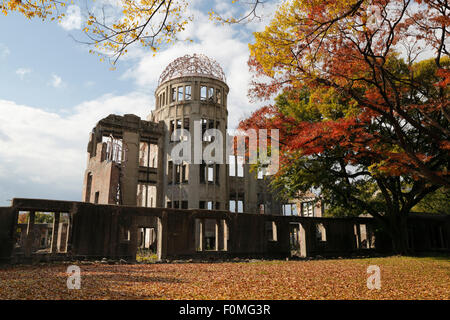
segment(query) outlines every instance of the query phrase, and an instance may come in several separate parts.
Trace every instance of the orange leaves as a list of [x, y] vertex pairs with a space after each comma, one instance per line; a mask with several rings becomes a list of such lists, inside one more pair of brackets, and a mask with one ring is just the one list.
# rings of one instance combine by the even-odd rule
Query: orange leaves
[[[81, 290], [67, 290], [66, 283], [65, 265], [18, 266], [0, 271], [0, 299], [450, 299], [450, 276], [448, 272], [450, 261], [442, 259], [399, 257], [382, 258], [299, 261], [255, 261], [247, 263], [199, 263], [124, 265], [81, 265]], [[381, 290], [368, 290], [366, 286], [367, 276], [366, 270], [368, 265], [379, 265], [381, 270]]]
[[446, 88], [449, 86], [450, 82], [450, 69], [438, 69], [436, 73], [436, 77], [437, 76], [442, 79], [442, 80], [437, 83], [436, 86], [444, 88]]

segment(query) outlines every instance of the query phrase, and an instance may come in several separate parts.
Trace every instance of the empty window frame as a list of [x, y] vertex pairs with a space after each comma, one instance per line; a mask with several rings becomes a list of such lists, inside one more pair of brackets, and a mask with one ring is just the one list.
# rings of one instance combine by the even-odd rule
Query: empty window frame
[[243, 213], [244, 211], [243, 205], [243, 201], [242, 200], [238, 200], [237, 203], [237, 212], [239, 213]]
[[177, 164], [174, 165], [175, 176], [174, 178], [175, 184], [180, 184], [181, 176], [181, 165]]
[[71, 227], [70, 222], [70, 218], [69, 213], [60, 213], [60, 216], [58, 230], [58, 234], [57, 239], [54, 239], [57, 241], [56, 246], [57, 251], [60, 252], [67, 252], [67, 247], [69, 234], [69, 230]]
[[308, 201], [306, 202], [302, 202], [302, 206], [301, 210], [302, 216], [313, 217], [314, 215], [314, 202], [312, 201]]
[[245, 160], [243, 156], [237, 156], [236, 159], [236, 176], [239, 177], [244, 177], [244, 164]]
[[229, 211], [232, 212], [243, 213], [243, 201], [241, 200], [230, 200], [229, 203]]
[[229, 155], [229, 176], [233, 176], [232, 177], [236, 176], [236, 156], [232, 155]]
[[88, 173], [87, 180], [85, 198], [85, 202], [90, 202], [91, 195], [92, 183], [93, 177], [92, 173]]
[[138, 228], [138, 248], [143, 249], [153, 249], [155, 244], [156, 238], [156, 233], [154, 228], [140, 227], [142, 228]]
[[204, 224], [205, 224], [204, 228], [205, 232], [204, 236], [205, 246], [204, 250], [217, 250], [217, 244], [216, 239], [217, 233], [217, 229], [216, 227], [217, 221], [212, 219], [204, 219]]
[[170, 120], [169, 125], [169, 131], [171, 142], [175, 140], [172, 139], [172, 135], [175, 130], [175, 120]]
[[191, 86], [190, 85], [186, 85], [185, 88], [185, 100], [191, 100], [192, 96], [191, 90]]
[[189, 175], [189, 168], [187, 164], [182, 164], [182, 173], [181, 171], [182, 177], [182, 183], [188, 183]]
[[129, 242], [131, 238], [131, 235], [130, 230], [125, 227], [121, 225], [119, 227], [120, 238], [120, 242], [122, 243], [125, 242]]
[[139, 153], [139, 166], [148, 167], [150, 167], [150, 160], [149, 162], [150, 154], [150, 145], [148, 142], [142, 141], [140, 142]]
[[161, 107], [165, 105], [164, 100], [164, 93], [161, 93], [159, 96], [158, 101], [159, 105], [157, 106]]
[[184, 121], [183, 128], [188, 131], [189, 131], [190, 125], [190, 121], [188, 117], [186, 117], [185, 119], [184, 117]]
[[207, 129], [208, 129], [208, 120], [203, 118], [201, 119], [202, 131], [202, 141], [210, 142], [212, 137], [205, 134]]
[[215, 121], [211, 119], [208, 121], [208, 129], [214, 129], [215, 127]]
[[183, 87], [181, 86], [179, 87], [178, 88], [178, 101], [182, 101], [183, 99]]
[[208, 119], [210, 120], [202, 118], [201, 120], [202, 130], [202, 140], [206, 142], [212, 142], [214, 138], [212, 135], [205, 134], [208, 129], [214, 129], [216, 124], [214, 120]]
[[208, 183], [213, 183], [214, 181], [214, 167], [210, 165], [208, 165], [207, 168], [207, 179]]
[[273, 221], [266, 221], [265, 223], [265, 227], [266, 237], [268, 241], [277, 241], [277, 226], [275, 222]]
[[158, 147], [158, 145], [154, 144], [153, 144], [149, 144], [149, 167], [153, 168], [157, 168]]
[[172, 184], [173, 182], [173, 175], [174, 165], [172, 161], [170, 161], [172, 160], [168, 161], [168, 167], [167, 171], [168, 179], [168, 184]]
[[181, 131], [183, 128], [184, 123], [183, 119], [177, 119], [176, 122], [176, 128], [178, 131], [179, 132], [175, 138], [177, 139], [174, 141], [181, 141], [182, 139], [182, 135]]
[[325, 242], [327, 241], [326, 234], [326, 229], [323, 223], [320, 223], [316, 224], [316, 237], [317, 241], [321, 242]]
[[286, 216], [297, 215], [297, 211], [296, 204], [289, 203], [287, 204], [283, 204], [282, 207], [282, 214]]
[[15, 250], [19, 251], [23, 251], [25, 248], [27, 239], [27, 235], [28, 231], [27, 231], [30, 218], [30, 213], [28, 212], [23, 211], [19, 211], [18, 215], [17, 224], [16, 235], [16, 239]]
[[206, 163], [204, 162], [203, 161], [200, 165], [200, 171], [199, 169], [200, 177], [200, 183], [205, 183], [206, 181]]
[[200, 163], [200, 183], [206, 183], [206, 182], [210, 183], [214, 183], [216, 179], [215, 180], [215, 176], [217, 176], [217, 172], [215, 175], [214, 169], [216, 166], [216, 170], [218, 173], [218, 166], [213, 164], [206, 164], [204, 161], [201, 165]]
[[142, 207], [153, 207], [153, 198], [156, 197], [156, 186], [148, 184], [143, 183], [139, 183], [137, 187], [137, 206]]
[[171, 90], [171, 102], [175, 102], [176, 100], [176, 96], [177, 92], [176, 91], [176, 87], [172, 87]]
[[[185, 123], [186, 120], [181, 119], [177, 119], [175, 120], [170, 120], [169, 125], [169, 129], [171, 142], [177, 142], [183, 139], [185, 139], [180, 131], [183, 127]], [[176, 129], [177, 131], [178, 129], [178, 134], [174, 137], [172, 139], [172, 136]], [[188, 119], [187, 122], [189, 122], [189, 119], [187, 118]]]
[[123, 143], [122, 139], [118, 138], [113, 137], [115, 136], [109, 135], [111, 136], [103, 136], [101, 141], [107, 144], [106, 153], [106, 159], [108, 162], [112, 162], [121, 163], [126, 160], [126, 150], [123, 149]]
[[222, 104], [222, 96], [221, 91], [220, 89], [216, 89], [216, 101], [218, 104]]
[[[184, 129], [188, 131], [189, 133], [190, 124], [189, 122], [189, 118], [185, 118], [177, 120], [177, 124], [176, 128], [179, 130]], [[180, 132], [179, 136], [177, 141], [188, 141], [189, 137], [189, 136], [184, 134], [184, 132]]]
[[167, 172], [168, 178], [168, 183], [169, 185], [173, 183], [176, 184], [184, 183], [188, 183], [189, 177], [189, 168], [187, 164], [174, 164], [173, 161], [169, 160], [168, 163], [168, 168]]
[[214, 92], [214, 88], [210, 87], [208, 89], [208, 95], [207, 93], [208, 100], [213, 102], [215, 101]]
[[206, 101], [207, 99], [207, 87], [205, 86], [201, 86], [200, 91], [200, 100]]
[[264, 204], [259, 204], [258, 206], [258, 210], [259, 214], [265, 214], [266, 210], [266, 205]]

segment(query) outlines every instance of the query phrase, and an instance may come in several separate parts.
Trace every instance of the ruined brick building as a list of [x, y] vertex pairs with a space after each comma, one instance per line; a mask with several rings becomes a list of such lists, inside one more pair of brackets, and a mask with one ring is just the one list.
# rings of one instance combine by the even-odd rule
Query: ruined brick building
[[[175, 135], [175, 130], [185, 129], [191, 134], [190, 141], [197, 135], [194, 127], [197, 123], [203, 151], [214, 137], [205, 134], [208, 129], [217, 129], [226, 137], [228, 125], [228, 111], [227, 106], [229, 90], [223, 70], [218, 63], [203, 55], [195, 55], [178, 58], [168, 65], [161, 75], [155, 93], [155, 108], [145, 121], [132, 114], [122, 116], [111, 115], [99, 121], [91, 133], [88, 149], [89, 156], [84, 181], [82, 201], [100, 204], [114, 204], [145, 207], [160, 207], [186, 209], [228, 210], [232, 212], [239, 212], [281, 215], [322, 216], [321, 207], [313, 202], [314, 197], [313, 193], [298, 200], [281, 200], [269, 187], [270, 176], [264, 175], [264, 171], [252, 172], [248, 160], [234, 154], [228, 157], [224, 151], [221, 160], [216, 163], [209, 163], [203, 160], [201, 164], [193, 164], [193, 156], [189, 162], [176, 163], [171, 157], [171, 151], [175, 144], [187, 140], [183, 135]], [[205, 230], [208, 239], [213, 238], [215, 225], [207, 224]], [[189, 145], [192, 155], [196, 152], [194, 142]], [[226, 150], [226, 140], [222, 139], [222, 148]], [[143, 237], [150, 237], [144, 233]]]
[[[193, 130], [200, 140], [201, 149], [207, 148], [212, 141], [216, 141], [226, 149], [226, 142], [204, 134], [208, 129], [218, 129], [225, 137], [228, 117], [227, 98], [229, 91], [223, 71], [217, 63], [201, 55], [181, 57], [170, 64], [161, 75], [155, 94], [157, 106], [145, 121], [134, 115], [111, 115], [99, 121], [91, 133], [87, 149], [88, 156], [81, 202], [14, 198], [10, 207], [0, 207], [0, 262], [24, 262], [74, 259], [122, 258], [134, 261], [141, 249], [155, 252], [158, 259], [172, 258], [285, 257], [333, 256], [389, 252], [391, 248], [390, 239], [373, 218], [366, 217], [327, 218], [322, 216], [322, 208], [311, 193], [294, 200], [283, 200], [267, 186], [271, 178], [262, 171], [252, 172], [249, 164], [237, 155], [222, 154], [216, 162], [179, 162], [172, 158], [172, 148], [187, 139], [185, 132], [173, 134], [178, 129]], [[412, 252], [435, 251], [449, 252], [450, 246], [450, 215], [411, 214], [408, 219], [408, 245]], [[189, 145], [194, 156], [196, 143]]]
[[[83, 201], [102, 204], [116, 204], [147, 207], [159, 207], [189, 209], [205, 209], [228, 210], [236, 212], [313, 216], [322, 216], [321, 207], [313, 205], [313, 193], [299, 200], [281, 201], [269, 188], [270, 177], [264, 176], [263, 171], [251, 172], [249, 162], [238, 156], [233, 155], [227, 159], [224, 152], [221, 163], [208, 163], [196, 164], [185, 162], [177, 164], [171, 159], [170, 153], [173, 145], [184, 138], [171, 139], [175, 129], [184, 129], [192, 133], [195, 122], [201, 124], [201, 137], [204, 149], [211, 141], [212, 137], [204, 136], [207, 129], [218, 129], [225, 137], [228, 126], [227, 98], [229, 91], [223, 70], [216, 62], [203, 55], [195, 55], [176, 58], [161, 74], [155, 94], [156, 106], [146, 120], [130, 114], [123, 116], [111, 115], [99, 121], [91, 135], [88, 147], [89, 156], [83, 191]], [[193, 155], [195, 146], [193, 142], [190, 146]], [[222, 141], [223, 149], [226, 150], [226, 141]]]

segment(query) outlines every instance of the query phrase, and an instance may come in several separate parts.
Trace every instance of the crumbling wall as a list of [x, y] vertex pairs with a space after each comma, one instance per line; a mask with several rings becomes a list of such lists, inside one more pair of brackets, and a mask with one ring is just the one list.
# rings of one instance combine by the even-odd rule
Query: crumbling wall
[[[252, 214], [213, 210], [190, 210], [109, 205], [98, 205], [89, 203], [32, 199], [14, 199], [12, 207], [0, 208], [0, 261], [7, 262], [17, 255], [14, 250], [18, 211], [66, 213], [69, 215], [68, 229], [67, 252], [62, 253], [57, 250], [52, 250], [46, 254], [26, 250], [22, 253], [30, 261], [76, 258], [98, 259], [103, 257], [116, 259], [121, 258], [132, 260], [136, 258], [139, 236], [137, 231], [141, 228], [153, 228], [157, 234], [157, 253], [159, 259], [172, 258], [239, 257], [290, 257], [295, 251], [301, 256], [345, 256], [355, 254], [366, 254], [379, 249], [379, 229], [374, 218], [312, 218], [308, 217]], [[449, 252], [450, 216], [411, 215], [409, 220], [410, 246], [413, 251], [436, 251]], [[204, 244], [208, 233], [208, 247]], [[207, 221], [212, 229], [207, 230], [206, 225]]]
[[10, 262], [10, 260], [16, 239], [15, 238], [15, 222], [17, 219], [17, 215], [13, 208], [9, 207], [0, 207], [0, 263]]

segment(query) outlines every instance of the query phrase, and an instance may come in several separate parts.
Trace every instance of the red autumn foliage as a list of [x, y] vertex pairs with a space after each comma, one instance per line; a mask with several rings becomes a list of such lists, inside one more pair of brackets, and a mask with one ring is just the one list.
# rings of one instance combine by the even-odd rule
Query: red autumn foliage
[[[403, 1], [399, 0], [345, 1], [332, 0], [310, 3], [296, 2], [275, 17], [274, 22], [264, 31], [255, 34], [256, 42], [250, 46], [251, 54], [249, 65], [255, 76], [249, 96], [258, 99], [269, 99], [282, 90], [293, 91], [306, 87], [311, 90], [333, 88], [340, 94], [357, 102], [360, 110], [357, 115], [343, 119], [314, 123], [296, 124], [282, 140], [286, 150], [301, 149], [303, 154], [319, 153], [326, 148], [337, 145], [354, 150], [354, 157], [349, 156], [348, 161], [356, 163], [363, 157], [373, 157], [380, 171], [396, 175], [406, 174], [418, 179], [424, 179], [436, 185], [450, 186], [449, 155], [447, 143], [450, 139], [449, 78], [448, 49], [446, 45], [450, 23], [449, 13], [450, 9], [446, 1], [434, 0]], [[241, 123], [241, 128], [260, 127], [274, 127], [282, 130], [294, 120], [279, 114], [269, 107], [260, 110], [251, 116], [255, 119]], [[420, 73], [416, 62], [424, 48], [434, 61], [433, 71], [425, 78], [416, 75]], [[384, 130], [367, 131], [374, 122], [385, 124]], [[402, 51], [407, 61], [402, 65], [396, 57]], [[268, 115], [277, 120], [266, 121]]]

